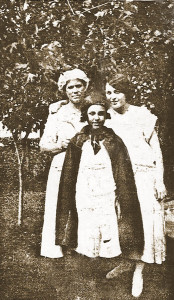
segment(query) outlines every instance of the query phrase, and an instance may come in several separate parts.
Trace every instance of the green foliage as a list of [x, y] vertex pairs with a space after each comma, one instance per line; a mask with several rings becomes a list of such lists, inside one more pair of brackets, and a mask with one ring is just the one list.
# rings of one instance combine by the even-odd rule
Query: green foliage
[[32, 127], [38, 129], [40, 122], [46, 120], [48, 104], [62, 98], [57, 91], [57, 79], [61, 72], [70, 68], [77, 67], [82, 68], [89, 76], [97, 88], [104, 88], [105, 78], [111, 77], [117, 72], [124, 72], [128, 75], [132, 84], [132, 101], [136, 104], [144, 104], [155, 110], [158, 115], [166, 113], [171, 97], [172, 71], [171, 67], [172, 55], [172, 24], [173, 6], [172, 1], [155, 2], [127, 1], [109, 1], [103, 0], [99, 2], [95, 0], [77, 1], [73, 0], [69, 1], [56, 0], [52, 1], [21, 1], [9, 0], [2, 3], [0, 12], [2, 39], [2, 57], [0, 65], [2, 74], [1, 107], [1, 118], [12, 132], [21, 131], [30, 132]]

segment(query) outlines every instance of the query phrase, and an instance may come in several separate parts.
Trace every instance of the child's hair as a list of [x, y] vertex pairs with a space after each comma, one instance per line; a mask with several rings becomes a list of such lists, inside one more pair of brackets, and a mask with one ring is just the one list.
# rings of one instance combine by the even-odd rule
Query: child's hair
[[106, 119], [110, 119], [111, 118], [109, 113], [107, 111], [109, 109], [110, 105], [110, 103], [108, 102], [104, 93], [96, 91], [92, 91], [84, 100], [84, 104], [81, 108], [81, 122], [84, 122], [88, 120], [87, 113], [88, 110], [90, 106], [95, 105], [100, 105], [104, 107], [106, 111], [106, 115]]

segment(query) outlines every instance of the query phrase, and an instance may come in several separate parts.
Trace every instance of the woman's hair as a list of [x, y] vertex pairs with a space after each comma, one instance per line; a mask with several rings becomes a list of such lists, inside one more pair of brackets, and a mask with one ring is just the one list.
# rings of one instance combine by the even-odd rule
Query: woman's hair
[[[76, 79], [78, 80], [83, 84], [86, 89], [87, 84], [84, 80], [77, 78]], [[67, 84], [72, 80], [68, 80], [64, 86], [63, 87], [62, 91], [65, 93], [66, 93], [66, 88]]]
[[131, 98], [131, 86], [130, 82], [127, 77], [126, 75], [122, 74], [116, 74], [116, 75], [111, 78], [113, 79], [110, 79], [106, 82], [114, 88], [119, 92], [121, 92], [125, 94], [126, 98], [127, 101], [128, 99], [128, 102]]
[[109, 109], [110, 105], [110, 103], [108, 102], [104, 93], [96, 91], [93, 91], [86, 97], [84, 101], [84, 105], [81, 108], [81, 122], [84, 122], [88, 120], [87, 113], [88, 110], [90, 106], [95, 105], [100, 105], [104, 107], [106, 111], [106, 115], [106, 119], [110, 119], [111, 118], [109, 113], [107, 111]]

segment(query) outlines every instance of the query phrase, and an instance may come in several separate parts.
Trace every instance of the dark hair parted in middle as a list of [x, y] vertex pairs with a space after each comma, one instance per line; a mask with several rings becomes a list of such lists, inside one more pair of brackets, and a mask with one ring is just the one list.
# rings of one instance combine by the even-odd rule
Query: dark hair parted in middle
[[126, 98], [126, 100], [130, 101], [132, 97], [132, 85], [130, 81], [129, 81], [127, 76], [124, 74], [116, 74], [116, 75], [111, 78], [112, 79], [107, 80], [108, 84], [112, 86], [114, 88], [119, 92], [121, 92], [125, 94]]
[[97, 91], [93, 91], [85, 97], [84, 105], [81, 108], [81, 122], [84, 122], [88, 120], [87, 116], [87, 112], [90, 106], [95, 105], [100, 105], [104, 107], [106, 111], [106, 115], [106, 119], [110, 119], [111, 118], [109, 113], [107, 111], [109, 109], [110, 105], [109, 101], [107, 101], [105, 94], [102, 92]]

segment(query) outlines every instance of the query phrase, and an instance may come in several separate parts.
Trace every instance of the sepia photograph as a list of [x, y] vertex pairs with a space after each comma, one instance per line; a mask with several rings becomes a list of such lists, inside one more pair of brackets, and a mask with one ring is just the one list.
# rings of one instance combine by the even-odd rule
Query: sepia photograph
[[1, 79], [0, 96], [0, 148], [1, 252], [1, 277], [0, 300], [22, 300], [174, 300], [174, 147], [173, 52], [174, 6], [173, 0], [8, 0], [0, 0]]

